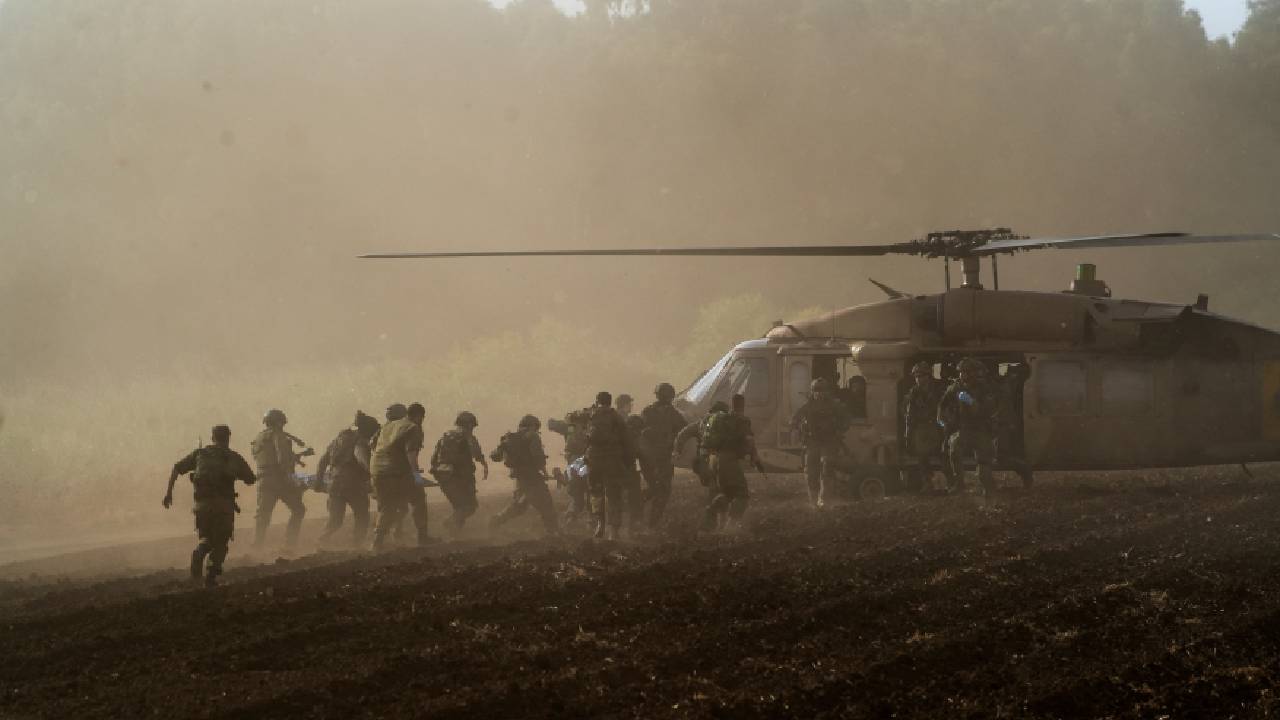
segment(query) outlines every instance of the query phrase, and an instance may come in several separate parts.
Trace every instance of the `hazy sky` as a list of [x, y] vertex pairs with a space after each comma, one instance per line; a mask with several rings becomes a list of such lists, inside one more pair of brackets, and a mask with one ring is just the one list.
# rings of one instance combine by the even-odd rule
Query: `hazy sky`
[[1190, 9], [1195, 9], [1201, 14], [1207, 34], [1211, 37], [1231, 34], [1239, 30], [1248, 15], [1246, 0], [1186, 0], [1185, 4]]
[[[1184, 0], [1186, 7], [1197, 10], [1201, 14], [1208, 37], [1214, 37], [1231, 34], [1239, 30], [1247, 16], [1246, 0]], [[581, 12], [583, 8], [583, 0], [553, 0], [555, 4], [570, 14]], [[507, 4], [512, 0], [491, 0], [495, 5], [502, 6]]]

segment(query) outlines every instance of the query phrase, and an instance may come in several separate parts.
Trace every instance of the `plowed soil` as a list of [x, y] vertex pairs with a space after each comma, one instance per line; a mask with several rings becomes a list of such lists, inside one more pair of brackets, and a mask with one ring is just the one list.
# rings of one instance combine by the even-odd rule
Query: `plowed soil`
[[[628, 542], [521, 539], [537, 522], [531, 514], [491, 540], [478, 531], [460, 541], [375, 556], [337, 551], [266, 563], [234, 554], [221, 588], [191, 589], [181, 568], [193, 539], [154, 545], [163, 569], [115, 570], [112, 550], [0, 569], [9, 579], [0, 584], [0, 717], [400, 718], [619, 717], [1266, 717], [1280, 712], [1280, 469], [1265, 468], [1251, 481], [1235, 469], [1149, 475], [1051, 476], [1029, 491], [1009, 489], [986, 501], [971, 496], [892, 498], [878, 503], [848, 503], [819, 514], [806, 510], [798, 478], [756, 481], [749, 523], [738, 533], [700, 537], [694, 530], [705, 494], [683, 477], [665, 533]], [[474, 524], [503, 505], [495, 497]]]

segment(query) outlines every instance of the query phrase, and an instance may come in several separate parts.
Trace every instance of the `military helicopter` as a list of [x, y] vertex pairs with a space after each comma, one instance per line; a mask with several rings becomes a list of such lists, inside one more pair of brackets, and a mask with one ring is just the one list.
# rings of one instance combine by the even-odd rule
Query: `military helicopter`
[[[744, 394], [762, 458], [772, 471], [795, 472], [802, 468], [800, 438], [790, 419], [808, 397], [811, 380], [825, 377], [846, 390], [856, 420], [846, 435], [845, 481], [858, 497], [873, 498], [904, 489], [917, 460], [906, 452], [901, 410], [911, 367], [922, 360], [933, 366], [935, 378], [951, 378], [961, 357], [979, 358], [997, 379], [1007, 378], [1009, 367], [1025, 368], [1013, 393], [1012, 449], [1000, 455], [1022, 457], [1032, 470], [1099, 470], [1182, 467], [1280, 460], [1280, 333], [1210, 312], [1206, 295], [1187, 305], [1116, 299], [1091, 264], [1080, 264], [1070, 288], [1063, 292], [999, 290], [998, 256], [1048, 248], [1097, 249], [1121, 247], [1280, 240], [1280, 234], [1196, 235], [1179, 232], [1034, 239], [999, 229], [938, 231], [912, 241], [881, 245], [727, 247], [369, 254], [366, 258], [430, 258], [584, 256], [839, 257], [909, 255], [944, 261], [945, 292], [912, 296], [877, 283], [888, 299], [843, 309], [815, 319], [776, 323], [763, 337], [739, 343], [678, 395], [686, 414], [702, 415], [714, 401]], [[981, 285], [981, 260], [989, 261], [992, 289]], [[952, 288], [950, 265], [959, 262], [962, 282]], [[1006, 460], [997, 459], [997, 469], [1013, 469]]]

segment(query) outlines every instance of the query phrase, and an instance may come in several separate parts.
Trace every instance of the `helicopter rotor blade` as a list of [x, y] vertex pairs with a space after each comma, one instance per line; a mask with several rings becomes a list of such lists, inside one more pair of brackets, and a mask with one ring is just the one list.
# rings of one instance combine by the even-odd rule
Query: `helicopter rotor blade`
[[971, 251], [972, 255], [991, 255], [997, 253], [1049, 248], [1064, 249], [1075, 249], [1194, 244], [1223, 243], [1274, 240], [1280, 240], [1280, 234], [1261, 233], [1224, 235], [1199, 235], [1177, 232], [1162, 233], [1106, 235], [1062, 238], [1034, 238], [993, 241]]
[[444, 259], [467, 258], [600, 256], [609, 257], [632, 256], [695, 256], [718, 257], [839, 257], [878, 256], [897, 253], [911, 253], [919, 250], [909, 242], [889, 245], [827, 245], [805, 246], [747, 246], [743, 247], [643, 248], [532, 251], [473, 251], [451, 252], [384, 252], [364, 254], [358, 257], [366, 259]]

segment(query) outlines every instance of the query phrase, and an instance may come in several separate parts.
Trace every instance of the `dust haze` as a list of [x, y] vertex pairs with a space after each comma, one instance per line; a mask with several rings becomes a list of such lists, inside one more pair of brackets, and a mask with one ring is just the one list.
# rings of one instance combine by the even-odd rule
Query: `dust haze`
[[[242, 452], [269, 406], [287, 410], [293, 431], [321, 448], [358, 408], [377, 414], [391, 401], [425, 401], [429, 437], [445, 429], [460, 408], [477, 411], [486, 448], [525, 411], [552, 416], [586, 404], [601, 387], [645, 397], [660, 379], [682, 386], [737, 339], [762, 334], [771, 319], [877, 299], [868, 276], [912, 292], [936, 291], [942, 269], [915, 259], [796, 260], [358, 261], [365, 251], [891, 242], [945, 228], [1008, 225], [1023, 233], [1280, 230], [1278, 74], [1264, 71], [1275, 31], [1252, 22], [1234, 45], [1206, 40], [1198, 18], [1175, 0], [1000, 2], [994, 0], [594, 1], [582, 16], [566, 17], [545, 0], [520, 1], [500, 11], [479, 0], [282, 1], [269, 3], [9, 0], [0, 5], [0, 372], [1, 543], [27, 531], [190, 522], [186, 515], [158, 510], [167, 468], [219, 422], [229, 422]], [[1045, 253], [1001, 263], [1005, 287], [1065, 288], [1075, 261], [1095, 260], [1117, 295], [1186, 302], [1205, 291], [1216, 310], [1275, 327], [1275, 249], [1244, 247]]]

